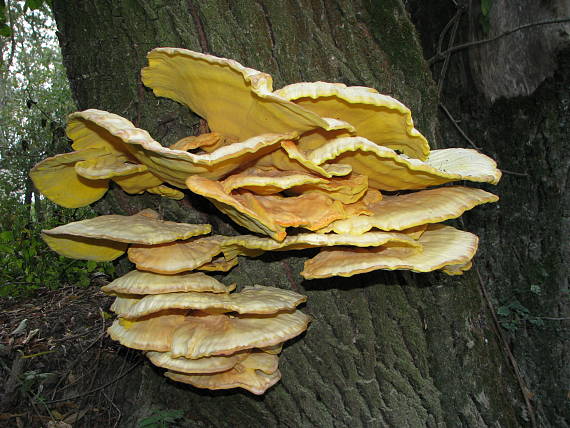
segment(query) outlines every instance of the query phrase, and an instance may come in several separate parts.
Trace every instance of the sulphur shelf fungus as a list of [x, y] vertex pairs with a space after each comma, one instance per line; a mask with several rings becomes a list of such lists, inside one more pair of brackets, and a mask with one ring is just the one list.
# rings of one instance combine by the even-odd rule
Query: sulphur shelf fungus
[[227, 272], [237, 264], [239, 256], [255, 257], [267, 251], [288, 251], [307, 248], [321, 248], [320, 253], [306, 262], [301, 274], [305, 279], [350, 276], [379, 269], [404, 269], [416, 272], [440, 271], [456, 276], [471, 268], [479, 239], [474, 235], [440, 223], [457, 218], [475, 206], [498, 201], [497, 195], [464, 184], [468, 182], [496, 184], [502, 175], [492, 159], [472, 149], [452, 148], [432, 151], [425, 137], [415, 128], [410, 110], [400, 102], [367, 87], [321, 82], [301, 82], [273, 91], [271, 76], [230, 60], [183, 49], [157, 48], [148, 53], [148, 66], [142, 70], [142, 82], [157, 95], [178, 101], [206, 120], [211, 132], [185, 137], [167, 147], [128, 120], [110, 112], [92, 109], [70, 114], [67, 130], [73, 151], [45, 159], [33, 168], [30, 175], [37, 188], [49, 199], [66, 207], [83, 207], [104, 196], [112, 180], [127, 193], [136, 194], [144, 192], [181, 200], [188, 191], [206, 198], [231, 220], [258, 235], [213, 236], [209, 225], [176, 224], [159, 219], [156, 213], [145, 211], [132, 216], [107, 215], [42, 232], [50, 248], [68, 257], [102, 261], [114, 259], [126, 253], [136, 269], [103, 288], [117, 298], [111, 309], [119, 316], [108, 332], [123, 345], [142, 350], [152, 363], [167, 370], [166, 377], [202, 388], [216, 389], [241, 387], [259, 395], [279, 380], [278, 359], [283, 343], [306, 330], [310, 318], [295, 308], [306, 299], [295, 292], [267, 287], [247, 287], [237, 292], [203, 273], [207, 271]]
[[68, 257], [93, 260], [111, 260], [127, 251], [138, 268], [102, 287], [104, 292], [116, 297], [110, 309], [119, 316], [107, 332], [124, 346], [144, 351], [152, 363], [167, 370], [165, 374], [170, 379], [203, 388], [216, 389], [243, 388], [255, 394], [262, 394], [282, 377], [278, 369], [279, 354], [283, 343], [307, 330], [310, 318], [296, 308], [308, 298], [293, 291], [263, 286], [246, 287], [237, 293], [235, 284], [226, 285], [203, 273], [193, 271], [207, 264], [210, 270], [215, 269], [219, 257], [232, 267], [238, 255], [252, 255], [247, 247], [239, 245], [239, 237], [208, 236], [198, 237], [210, 232], [210, 226], [179, 223], [164, 221], [153, 210], [144, 210], [132, 216], [107, 215], [72, 223], [43, 232], [43, 237], [53, 250]]

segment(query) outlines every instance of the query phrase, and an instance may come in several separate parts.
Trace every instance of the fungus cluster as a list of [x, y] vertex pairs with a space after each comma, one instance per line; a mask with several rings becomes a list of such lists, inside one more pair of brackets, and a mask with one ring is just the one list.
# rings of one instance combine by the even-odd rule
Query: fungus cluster
[[[239, 292], [234, 292], [235, 284], [228, 286], [201, 272], [191, 272], [195, 269], [217, 270], [217, 266], [211, 260], [222, 251], [223, 236], [198, 237], [210, 233], [211, 227], [206, 224], [187, 224], [162, 221], [153, 210], [144, 210], [132, 216], [108, 215], [67, 224], [44, 232], [44, 239], [52, 249], [68, 257], [101, 261], [113, 260], [126, 252], [137, 268], [103, 287], [103, 291], [117, 297], [110, 309], [119, 316], [108, 330], [111, 337], [125, 346], [144, 351], [152, 363], [168, 370], [165, 375], [174, 380], [205, 388], [218, 389], [241, 387], [260, 395], [280, 379], [278, 360], [283, 342], [300, 334], [307, 328], [310, 318], [295, 308], [307, 298], [293, 291], [263, 286], [246, 287]], [[198, 241], [206, 241], [207, 245], [200, 245]]]
[[[415, 129], [409, 109], [396, 100], [369, 88], [322, 82], [292, 84], [274, 92], [270, 76], [230, 60], [182, 49], [158, 48], [148, 53], [148, 66], [142, 70], [142, 82], [158, 96], [167, 97], [184, 104], [207, 121], [211, 133], [184, 138], [167, 148], [128, 120], [109, 112], [93, 109], [71, 114], [67, 130], [74, 151], [48, 158], [34, 167], [30, 176], [39, 190], [52, 201], [67, 207], [85, 206], [103, 196], [112, 180], [129, 194], [148, 192], [179, 200], [187, 189], [210, 200], [222, 213], [255, 234], [236, 236], [209, 235], [209, 225], [158, 226], [145, 235], [146, 221], [165, 222], [138, 213], [136, 227], [123, 228], [116, 215], [84, 221], [81, 233], [74, 223], [44, 232], [44, 237], [52, 249], [68, 256], [100, 260], [110, 260], [126, 252], [137, 269], [104, 289], [118, 296], [114, 308], [119, 316], [109, 333], [125, 345], [145, 350], [153, 363], [170, 369], [169, 378], [211, 388], [213, 379], [219, 376], [221, 384], [232, 385], [231, 370], [248, 379], [249, 371], [266, 374], [251, 390], [257, 393], [279, 377], [268, 349], [303, 331], [308, 319], [293, 309], [301, 301], [299, 296], [265, 288], [248, 288], [230, 295], [228, 288], [196, 290], [188, 287], [184, 279], [190, 269], [228, 270], [237, 264], [239, 255], [256, 256], [263, 252], [322, 247], [320, 253], [306, 262], [302, 275], [305, 279], [347, 276], [379, 269], [407, 269], [418, 272], [440, 270], [454, 276], [469, 269], [478, 244], [477, 236], [440, 223], [461, 216], [464, 211], [499, 198], [481, 189], [445, 184], [460, 181], [497, 184], [501, 175], [492, 159], [474, 150], [460, 148], [431, 150], [426, 139]], [[277, 336], [265, 343], [269, 333], [262, 329], [246, 340], [237, 327], [251, 333], [257, 318]], [[121, 233], [95, 235], [91, 232], [102, 218]], [[297, 316], [294, 333], [281, 333], [282, 320]], [[205, 358], [212, 362], [207, 371], [187, 371], [186, 362], [205, 364]], [[162, 343], [150, 345], [156, 334]], [[237, 336], [248, 345], [236, 345]], [[198, 324], [206, 333], [196, 333]], [[166, 286], [165, 278], [176, 279]]]

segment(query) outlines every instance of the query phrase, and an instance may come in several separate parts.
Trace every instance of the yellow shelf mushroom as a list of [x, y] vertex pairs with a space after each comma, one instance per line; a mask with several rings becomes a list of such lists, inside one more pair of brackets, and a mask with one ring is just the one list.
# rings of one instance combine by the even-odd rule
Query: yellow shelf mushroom
[[92, 109], [70, 114], [67, 130], [74, 151], [48, 158], [36, 165], [29, 174], [37, 188], [48, 198], [66, 207], [82, 207], [102, 198], [112, 180], [129, 194], [146, 192], [180, 200], [188, 190], [204, 197], [236, 223], [259, 235], [224, 236], [210, 235], [211, 225], [179, 224], [160, 220], [157, 213], [145, 211], [133, 216], [103, 216], [43, 231], [42, 236], [53, 250], [68, 257], [105, 261], [114, 259], [127, 252], [136, 269], [102, 288], [117, 299], [110, 308], [119, 315], [107, 332], [123, 345], [144, 351], [152, 363], [165, 369], [168, 379], [210, 389], [242, 388], [260, 395], [282, 378], [277, 364], [284, 342], [304, 332], [312, 318], [296, 309], [307, 298], [293, 291], [257, 286], [235, 292], [236, 284], [227, 285], [196, 270], [226, 272], [238, 264], [238, 256], [255, 257], [266, 251], [282, 251], [320, 247], [320, 253], [306, 262], [302, 274], [306, 279], [350, 276], [379, 269], [404, 269], [420, 272], [439, 270], [449, 275], [459, 275], [471, 268], [478, 243], [477, 236], [440, 223], [458, 217], [475, 206], [498, 201], [498, 197], [483, 190], [460, 185], [435, 187], [458, 181], [497, 184], [502, 174], [492, 159], [474, 150], [458, 148], [431, 150], [426, 139], [414, 126], [410, 110], [400, 102], [373, 89], [326, 82], [301, 82], [273, 91], [271, 76], [228, 59], [177, 48], [157, 48], [148, 53], [148, 66], [142, 70], [142, 81], [157, 94], [181, 102], [207, 121], [212, 132], [183, 138], [167, 148], [128, 120], [110, 112]]

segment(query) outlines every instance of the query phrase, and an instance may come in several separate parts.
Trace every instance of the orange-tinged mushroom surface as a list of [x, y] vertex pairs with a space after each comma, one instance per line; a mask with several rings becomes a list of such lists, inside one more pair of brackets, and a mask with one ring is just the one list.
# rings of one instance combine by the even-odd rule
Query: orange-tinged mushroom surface
[[214, 272], [227, 272], [229, 271], [238, 264], [238, 259], [236, 258], [228, 260], [225, 257], [221, 256], [214, 259], [210, 262], [202, 265], [198, 267], [198, 271], [199, 270]]
[[176, 330], [185, 323], [187, 319], [183, 312], [172, 311], [171, 313], [165, 314], [161, 314], [161, 316], [149, 317], [133, 321], [122, 319], [116, 319], [107, 331], [112, 339], [118, 341], [123, 345], [134, 349], [164, 352], [169, 351], [171, 347], [173, 335]]
[[[398, 269], [405, 269], [417, 272], [427, 272], [455, 265], [466, 265], [473, 257], [478, 247], [478, 239], [476, 235], [440, 224], [430, 225], [417, 241], [422, 245], [422, 251], [413, 250], [409, 247], [393, 246], [384, 246], [373, 248], [341, 248], [324, 249], [315, 257], [307, 261], [301, 274], [305, 279], [320, 278], [325, 278], [333, 276], [350, 276], [379, 269], [393, 270]], [[459, 273], [457, 269], [452, 268], [454, 272]]]
[[284, 312], [270, 315], [242, 315], [232, 316], [223, 314], [217, 315], [197, 311], [188, 316], [183, 325], [177, 328], [172, 338], [171, 352], [173, 357], [181, 356], [193, 359], [216, 355], [230, 355], [240, 350], [265, 347], [275, 345], [290, 339], [300, 334], [306, 330], [311, 318], [298, 310], [291, 313]]
[[323, 194], [309, 193], [294, 197], [285, 197], [278, 195], [258, 195], [245, 191], [231, 195], [224, 192], [222, 184], [202, 177], [192, 176], [187, 179], [186, 184], [190, 190], [211, 200], [214, 205], [237, 223], [254, 232], [262, 233], [280, 241], [284, 239], [286, 235], [285, 227], [302, 227], [311, 230], [317, 230], [340, 218], [345, 218], [346, 214], [341, 203]]
[[327, 183], [327, 179], [302, 171], [283, 171], [269, 166], [267, 167], [253, 167], [236, 174], [232, 174], [221, 182], [224, 191], [229, 194], [234, 190], [239, 189], [244, 189], [260, 195], [271, 195], [293, 187], [311, 184], [323, 184]]
[[169, 371], [165, 373], [165, 376], [172, 380], [189, 384], [201, 388], [205, 388], [215, 390], [220, 389], [243, 388], [257, 395], [262, 394], [281, 379], [281, 372], [277, 369], [269, 374], [261, 368], [268, 366], [265, 361], [257, 361], [253, 359], [262, 354], [254, 353], [250, 353], [247, 358], [228, 371], [218, 373], [197, 375]]
[[159, 245], [134, 245], [129, 248], [128, 252], [129, 260], [136, 265], [137, 269], [162, 274], [176, 274], [181, 272], [193, 270], [203, 265], [212, 261], [216, 255], [220, 253], [222, 249], [221, 245], [222, 237], [216, 236], [197, 238], [186, 241], [171, 242]]

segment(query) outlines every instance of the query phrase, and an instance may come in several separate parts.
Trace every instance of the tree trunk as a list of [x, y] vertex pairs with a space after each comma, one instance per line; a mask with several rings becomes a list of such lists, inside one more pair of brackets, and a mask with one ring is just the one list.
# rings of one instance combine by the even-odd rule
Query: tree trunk
[[[260, 398], [240, 391], [210, 392], [171, 383], [156, 369], [146, 364], [119, 381], [115, 402], [121, 413], [123, 426], [133, 426], [153, 409], [184, 409], [186, 427], [255, 427], [325, 427], [514, 426], [523, 424], [520, 391], [502, 354], [480, 293], [476, 274], [450, 278], [442, 274], [424, 274], [375, 272], [341, 279], [305, 281], [299, 276], [306, 253], [297, 252], [244, 260], [223, 280], [244, 285], [262, 284], [294, 289], [310, 296], [304, 311], [315, 317], [307, 333], [286, 346], [281, 358], [283, 380]], [[276, 89], [291, 82], [320, 80], [370, 86], [399, 99], [412, 109], [417, 127], [436, 145], [436, 91], [409, 18], [400, 1], [363, 1], [323, 2], [302, 0], [221, 2], [140, 0], [122, 1], [85, 0], [73, 2], [54, 0], [61, 45], [73, 92], [80, 109], [99, 108], [125, 116], [166, 145], [195, 132], [199, 121], [186, 108], [168, 100], [156, 98], [138, 79], [147, 51], [158, 46], [178, 46], [235, 59], [247, 66], [273, 74]], [[218, 233], [232, 233], [233, 227], [205, 202], [190, 194], [182, 205], [150, 197], [128, 197], [113, 191], [99, 206], [100, 210], [132, 212], [161, 203], [167, 219], [197, 221], [210, 220]]]
[[[529, 0], [514, 2], [495, 0], [487, 17], [489, 26], [483, 26], [480, 5], [475, 0], [461, 17], [454, 43], [459, 44], [498, 36], [523, 24], [543, 22], [544, 24], [514, 32], [493, 42], [458, 51], [450, 59], [447, 73], [441, 80], [443, 104], [468, 136], [484, 151], [496, 159], [505, 174], [494, 192], [501, 196], [498, 209], [487, 207], [469, 212], [464, 217], [465, 225], [479, 235], [484, 243], [479, 252], [480, 271], [487, 288], [493, 295], [512, 350], [529, 390], [528, 395], [536, 411], [538, 426], [569, 426], [568, 386], [570, 382], [570, 305], [569, 294], [570, 224], [570, 192], [568, 144], [570, 140], [569, 106], [570, 102], [570, 25], [568, 21], [570, 6], [566, 0], [555, 0], [540, 3]], [[444, 27], [458, 11], [448, 0], [430, 1], [428, 14], [426, 2], [414, 1], [412, 8], [427, 57], [435, 55], [439, 37]], [[471, 147], [440, 108], [442, 133], [450, 145]], [[435, 75], [441, 76], [442, 61], [435, 68]]]

